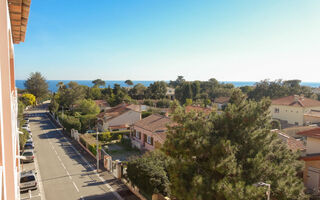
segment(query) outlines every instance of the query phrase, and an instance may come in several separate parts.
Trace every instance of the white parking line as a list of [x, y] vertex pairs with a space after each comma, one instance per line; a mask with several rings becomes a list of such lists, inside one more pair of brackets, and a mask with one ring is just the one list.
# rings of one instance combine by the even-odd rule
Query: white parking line
[[72, 182], [77, 191], [79, 192], [79, 190], [75, 183], [76, 182]]
[[57, 155], [58, 160], [61, 162], [62, 162], [62, 161], [59, 155]]
[[39, 168], [38, 165], [37, 156], [34, 157], [35, 171], [37, 172], [36, 176], [37, 174], [39, 185], [39, 189], [40, 195], [42, 200], [43, 200], [47, 199], [45, 198], [45, 194], [42, 181]]
[[[80, 154], [78, 150], [74, 148], [69, 139], [69, 138], [64, 137], [64, 136], [61, 131], [57, 129], [56, 131], [63, 136], [63, 138], [67, 140], [69, 142], [67, 142], [70, 146], [76, 153], [78, 155], [79, 155], [82, 160], [88, 165], [90, 169], [94, 171], [93, 167], [89, 164], [87, 160]], [[112, 193], [113, 194], [118, 198], [116, 199], [123, 200], [123, 198], [107, 183], [104, 184], [109, 188]], [[103, 182], [105, 182], [105, 181], [95, 170], [94, 174], [95, 173], [99, 179]], [[53, 127], [56, 127], [53, 123], [49, 117], [48, 118], [49, 121]]]
[[62, 167], [66, 170], [66, 169], [65, 165], [61, 162]]

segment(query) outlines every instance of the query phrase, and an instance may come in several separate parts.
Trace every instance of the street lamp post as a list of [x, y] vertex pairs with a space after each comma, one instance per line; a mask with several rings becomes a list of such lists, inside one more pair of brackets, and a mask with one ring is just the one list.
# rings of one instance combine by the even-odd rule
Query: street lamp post
[[96, 130], [96, 152], [97, 166], [97, 172], [99, 172], [99, 145], [98, 136], [99, 132], [98, 131], [98, 127]]
[[262, 186], [267, 186], [268, 187], [268, 191], [266, 192], [267, 196], [267, 200], [270, 200], [271, 186], [270, 184], [262, 182], [257, 182], [259, 183], [252, 184], [257, 187]]

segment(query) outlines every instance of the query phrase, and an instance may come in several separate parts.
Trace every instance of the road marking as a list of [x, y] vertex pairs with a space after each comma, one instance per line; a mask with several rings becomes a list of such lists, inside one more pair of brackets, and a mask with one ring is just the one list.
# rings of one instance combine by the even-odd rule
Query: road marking
[[41, 198], [43, 200], [47, 199], [45, 197], [45, 194], [42, 181], [40, 173], [40, 170], [38, 166], [37, 155], [34, 157], [35, 169], [35, 170], [37, 173], [39, 185], [39, 189]]
[[57, 157], [60, 162], [62, 162], [61, 157], [60, 159], [59, 154]]
[[66, 170], [66, 169], [65, 165], [61, 162], [62, 167]]
[[[70, 146], [76, 153], [78, 155], [79, 155], [82, 160], [88, 165], [90, 169], [94, 171], [93, 167], [89, 164], [87, 160], [81, 155], [77, 149], [75, 149], [75, 148], [70, 141], [69, 138], [64, 137], [64, 136], [60, 130], [57, 130], [57, 132], [63, 136], [63, 138], [67, 140], [67, 142]], [[101, 178], [97, 172], [94, 172], [100, 180], [105, 183], [105, 185], [109, 188], [112, 193], [113, 194], [115, 195], [117, 199], [122, 200], [124, 199], [119, 195], [120, 194], [113, 189], [115, 188], [113, 188], [107, 183], [104, 182], [106, 182], [102, 177]], [[49, 117], [48, 118], [49, 121], [53, 127], [56, 127], [53, 123]]]
[[75, 183], [76, 182], [72, 182], [77, 191], [79, 192], [79, 190]]

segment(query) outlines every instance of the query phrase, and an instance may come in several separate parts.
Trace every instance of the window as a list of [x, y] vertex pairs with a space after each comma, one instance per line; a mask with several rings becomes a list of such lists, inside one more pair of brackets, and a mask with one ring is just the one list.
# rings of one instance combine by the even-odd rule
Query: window
[[138, 131], [136, 131], [136, 133], [135, 137], [139, 139], [141, 138], [141, 133]]
[[279, 108], [275, 108], [274, 112], [277, 113], [279, 113]]
[[147, 136], [147, 143], [151, 145], [153, 145], [153, 138], [149, 136]]

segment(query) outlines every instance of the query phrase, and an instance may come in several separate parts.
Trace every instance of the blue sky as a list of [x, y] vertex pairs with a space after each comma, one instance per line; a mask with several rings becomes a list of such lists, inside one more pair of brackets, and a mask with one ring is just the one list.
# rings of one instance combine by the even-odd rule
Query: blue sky
[[16, 79], [26, 79], [31, 72], [40, 71], [48, 80], [89, 80], [100, 78], [107, 80], [173, 80], [179, 75], [183, 75], [189, 80], [207, 80], [213, 77], [221, 81], [256, 81], [264, 79], [291, 79], [296, 78], [305, 81], [320, 82], [320, 0], [270, 0], [266, 1], [246, 0], [106, 0], [32, 0], [31, 8], [27, 30], [26, 41], [15, 46], [16, 69]]

